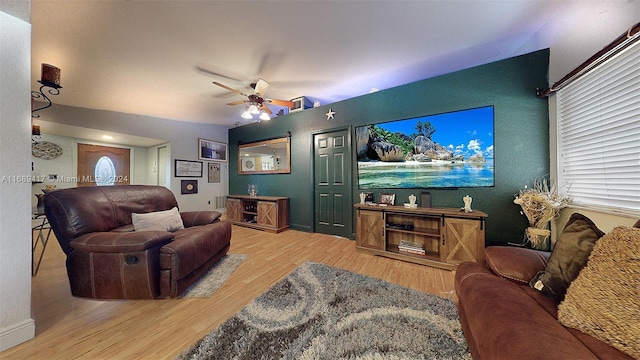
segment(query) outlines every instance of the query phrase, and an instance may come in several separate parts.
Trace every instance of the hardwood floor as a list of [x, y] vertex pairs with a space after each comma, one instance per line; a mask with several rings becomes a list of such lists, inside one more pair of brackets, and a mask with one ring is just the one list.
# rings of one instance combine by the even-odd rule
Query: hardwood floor
[[208, 333], [305, 261], [313, 261], [382, 279], [394, 283], [428, 293], [444, 296], [453, 290], [453, 272], [381, 257], [355, 253], [355, 241], [332, 236], [290, 230], [275, 234], [234, 226], [230, 252], [248, 254], [247, 258], [215, 294], [208, 299], [184, 299], [96, 301], [71, 297], [65, 266], [65, 257], [54, 237], [47, 247], [38, 275], [32, 279], [32, 315], [36, 323], [36, 338], [0, 353], [0, 359], [172, 359]]

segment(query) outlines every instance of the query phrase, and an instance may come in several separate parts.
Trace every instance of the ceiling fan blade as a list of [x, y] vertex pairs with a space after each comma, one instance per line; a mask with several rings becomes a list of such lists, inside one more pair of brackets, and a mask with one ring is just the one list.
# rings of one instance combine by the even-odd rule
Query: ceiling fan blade
[[249, 101], [247, 100], [240, 100], [232, 102], [225, 104], [227, 105], [231, 105], [231, 106], [243, 104]]
[[241, 82], [244, 81], [240, 79], [236, 76], [232, 76], [224, 74], [213, 70], [209, 69], [214, 67], [210, 65], [205, 66], [197, 66], [195, 67], [197, 71], [207, 74], [226, 79], [231, 80], [237, 82]]
[[291, 101], [275, 99], [267, 99], [265, 100], [272, 104], [278, 106], [282, 106], [286, 107], [291, 108], [294, 106], [294, 103]]
[[272, 111], [264, 104], [263, 103], [260, 109], [267, 113], [267, 114], [271, 115], [272, 113]]
[[228, 86], [215, 81], [212, 82], [212, 83], [223, 88], [227, 90], [241, 95], [246, 96], [245, 94], [238, 90], [230, 87]]
[[264, 96], [264, 95], [270, 84], [266, 81], [260, 78], [259, 78], [256, 84], [255, 89], [255, 94], [259, 96]]

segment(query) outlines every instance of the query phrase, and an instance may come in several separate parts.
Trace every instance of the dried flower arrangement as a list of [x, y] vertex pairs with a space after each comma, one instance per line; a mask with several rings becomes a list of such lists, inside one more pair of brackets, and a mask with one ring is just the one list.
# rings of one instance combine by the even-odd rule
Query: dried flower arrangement
[[567, 206], [572, 201], [566, 194], [560, 192], [555, 182], [548, 179], [534, 179], [532, 188], [524, 187], [515, 198], [514, 203], [520, 205], [522, 209], [521, 213], [527, 217], [530, 226], [525, 233], [525, 240], [529, 240], [534, 248], [545, 248], [547, 239], [549, 238], [550, 232], [547, 228], [550, 221], [558, 217], [559, 211]]

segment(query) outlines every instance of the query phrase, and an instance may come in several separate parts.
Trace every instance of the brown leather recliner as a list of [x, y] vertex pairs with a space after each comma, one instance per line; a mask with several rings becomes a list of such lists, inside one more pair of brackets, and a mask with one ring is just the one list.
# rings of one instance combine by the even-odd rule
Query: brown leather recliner
[[67, 257], [66, 266], [73, 296], [97, 299], [152, 299], [178, 296], [227, 253], [230, 246], [231, 222], [219, 220], [221, 214], [216, 211], [180, 212], [185, 228], [174, 232], [158, 231], [134, 231], [131, 213], [147, 213], [172, 209], [178, 205], [172, 192], [165, 187], [141, 185], [120, 185], [71, 188], [51, 191], [44, 198], [45, 212], [54, 233]]

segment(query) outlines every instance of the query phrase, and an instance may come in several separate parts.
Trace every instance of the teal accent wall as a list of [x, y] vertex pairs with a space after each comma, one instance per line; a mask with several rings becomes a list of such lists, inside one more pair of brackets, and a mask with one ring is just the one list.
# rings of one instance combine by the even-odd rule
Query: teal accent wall
[[[495, 188], [464, 188], [449, 190], [421, 189], [381, 189], [373, 192], [375, 196], [381, 192], [395, 192], [397, 205], [408, 201], [408, 196], [413, 193], [419, 196], [420, 191], [430, 191], [433, 207], [462, 207], [465, 194], [473, 198], [472, 208], [486, 212], [489, 216], [486, 220], [486, 244], [521, 242], [527, 223], [518, 206], [512, 202], [520, 189], [549, 173], [549, 121], [547, 100], [538, 98], [535, 89], [548, 87], [549, 48], [520, 56], [432, 78], [323, 106], [274, 118], [270, 121], [229, 129], [229, 194], [246, 194], [248, 184], [258, 184], [260, 195], [290, 196], [290, 222], [293, 229], [313, 232], [313, 192], [312, 141], [314, 133], [337, 129], [348, 128], [354, 140], [356, 126], [493, 105], [495, 120], [494, 124]], [[284, 136], [291, 132], [291, 174], [259, 175], [238, 175], [238, 144]], [[355, 144], [352, 144], [353, 181], [352, 204], [359, 202], [357, 183]], [[327, 120], [329, 108], [335, 111], [335, 119]], [[352, 213], [352, 232], [355, 232], [355, 213]]]

